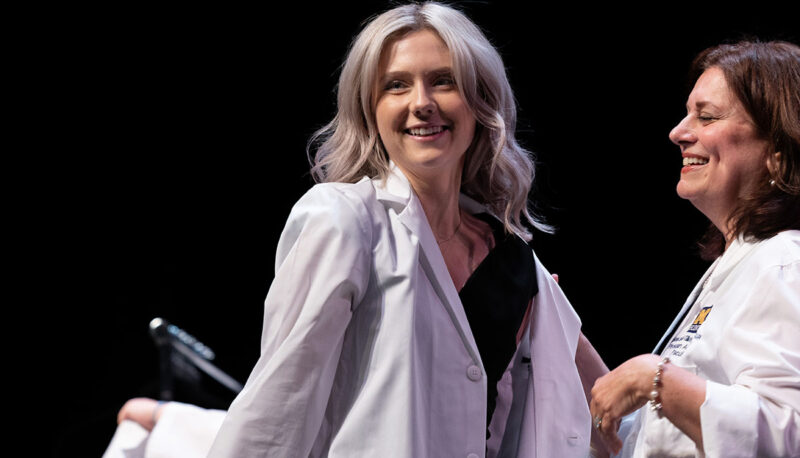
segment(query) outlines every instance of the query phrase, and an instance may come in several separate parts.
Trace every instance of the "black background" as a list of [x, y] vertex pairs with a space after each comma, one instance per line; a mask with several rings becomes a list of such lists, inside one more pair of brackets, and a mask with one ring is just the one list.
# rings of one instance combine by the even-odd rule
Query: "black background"
[[[148, 322], [157, 315], [179, 325], [215, 350], [219, 367], [243, 382], [258, 356], [263, 302], [273, 274], [274, 248], [291, 205], [311, 186], [304, 146], [311, 133], [333, 118], [337, 72], [351, 40], [365, 19], [390, 5], [384, 2], [296, 4], [276, 7], [157, 7], [135, 6], [49, 12], [46, 17], [59, 25], [29, 58], [43, 68], [33, 81], [41, 98], [27, 106], [49, 125], [29, 142], [30, 151], [48, 150], [33, 159], [36, 178], [17, 191], [34, 203], [23, 206], [24, 258], [20, 271], [32, 280], [21, 304], [46, 347], [22, 356], [36, 368], [28, 378], [47, 386], [33, 422], [50, 436], [42, 452], [54, 456], [99, 456], [114, 432], [116, 411], [130, 396], [157, 396], [157, 352], [148, 334]], [[666, 134], [682, 118], [687, 91], [685, 74], [692, 57], [707, 46], [748, 36], [798, 40], [788, 13], [777, 9], [738, 11], [675, 5], [643, 8], [520, 5], [516, 2], [459, 2], [459, 6], [482, 27], [503, 56], [519, 105], [518, 138], [540, 161], [534, 197], [558, 234], [536, 234], [532, 244], [541, 260], [554, 273], [584, 322], [583, 329], [611, 368], [637, 354], [650, 351], [706, 267], [696, 254], [695, 241], [707, 225], [703, 216], [675, 194], [681, 158]], [[179, 390], [177, 399], [221, 408], [228, 398], [213, 402]]]

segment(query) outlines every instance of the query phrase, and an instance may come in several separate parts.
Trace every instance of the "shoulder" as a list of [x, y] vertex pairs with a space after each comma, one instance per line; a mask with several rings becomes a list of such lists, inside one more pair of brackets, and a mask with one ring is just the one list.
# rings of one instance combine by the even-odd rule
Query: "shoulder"
[[736, 280], [738, 285], [749, 285], [752, 297], [762, 308], [767, 305], [778, 306], [784, 311], [782, 316], [788, 316], [784, 312], [790, 308], [795, 317], [800, 311], [800, 251], [800, 231], [793, 230], [782, 232], [768, 239], [758, 242], [751, 253]]
[[356, 183], [328, 183], [316, 184], [305, 193], [292, 208], [287, 225], [287, 229], [304, 227], [316, 232], [323, 231], [327, 232], [333, 230], [341, 234], [350, 235], [366, 236], [370, 233], [371, 221], [376, 200], [374, 188], [369, 180], [362, 180]]
[[780, 336], [795, 336], [800, 326], [800, 234], [795, 230], [793, 234], [784, 232], [765, 240], [756, 243], [752, 250], [733, 274], [729, 276], [717, 292], [715, 307], [730, 313], [730, 321], [724, 325], [723, 333], [733, 339], [738, 340], [743, 338], [742, 329], [757, 330], [760, 335], [766, 329], [770, 330], [768, 334], [780, 340]]
[[[364, 211], [376, 200], [375, 195], [375, 190], [370, 180], [364, 179], [356, 183], [338, 183], [336, 182], [316, 184], [305, 193], [298, 201], [295, 207], [312, 204], [326, 204], [333, 205], [337, 207], [355, 207], [354, 211]], [[362, 210], [357, 207], [364, 207]]]
[[781, 232], [770, 238], [759, 242], [755, 248], [753, 258], [756, 263], [766, 268], [771, 267], [782, 268], [792, 266], [800, 269], [800, 231], [796, 230], [789, 230]]

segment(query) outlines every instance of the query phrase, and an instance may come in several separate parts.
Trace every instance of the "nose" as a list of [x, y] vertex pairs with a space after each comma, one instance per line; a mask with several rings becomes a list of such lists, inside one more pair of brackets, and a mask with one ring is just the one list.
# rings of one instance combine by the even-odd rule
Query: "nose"
[[437, 109], [435, 101], [429, 88], [424, 85], [418, 85], [413, 92], [411, 104], [411, 110], [417, 118], [426, 118], [432, 115]]
[[675, 144], [681, 146], [696, 141], [695, 134], [688, 124], [689, 117], [688, 115], [680, 121], [669, 133], [669, 139]]

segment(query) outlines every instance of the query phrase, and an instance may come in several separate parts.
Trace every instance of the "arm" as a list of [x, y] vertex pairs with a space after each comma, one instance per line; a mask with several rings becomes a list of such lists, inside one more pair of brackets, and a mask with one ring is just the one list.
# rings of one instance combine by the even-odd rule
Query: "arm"
[[[575, 357], [575, 361], [587, 401], [587, 403], [591, 403], [591, 389], [597, 379], [609, 372], [609, 370], [598, 353], [581, 331], [579, 338]], [[592, 447], [596, 450], [597, 456], [607, 456], [607, 447], [597, 431], [593, 429], [591, 440]]]
[[730, 385], [708, 380], [706, 384], [706, 398], [700, 409], [700, 416], [704, 449], [708, 456], [731, 456], [734, 450], [749, 450], [752, 456], [800, 456], [800, 338], [800, 260], [798, 255], [792, 263], [759, 269], [748, 295], [740, 295], [744, 306], [732, 317], [723, 334], [724, 344], [720, 346], [717, 357]]
[[591, 399], [591, 390], [596, 380], [609, 372], [609, 370], [598, 353], [591, 344], [581, 331], [579, 337], [575, 360], [588, 403]]
[[[750, 282], [737, 284], [732, 296], [739, 303], [723, 330], [714, 358], [730, 384], [713, 382], [671, 364], [666, 364], [660, 389], [663, 415], [709, 456], [730, 456], [733, 450], [744, 451], [751, 456], [795, 456], [800, 452], [800, 344], [796, 336], [800, 335], [800, 263], [754, 269]], [[617, 451], [621, 445], [616, 435], [619, 418], [645, 404], [652, 389], [652, 381], [659, 358], [654, 355], [640, 355], [630, 360], [597, 381], [592, 391], [591, 411], [593, 415], [603, 414], [601, 430], [606, 441]]]
[[357, 197], [347, 196], [333, 186], [317, 186], [304, 196], [294, 208], [278, 245], [276, 275], [266, 299], [261, 355], [243, 390], [232, 404], [208, 456], [308, 456], [320, 427], [331, 390], [345, 332], [354, 308], [360, 301], [367, 287], [371, 258], [371, 236], [366, 228], [368, 217], [366, 209]]
[[[590, 409], [593, 418], [601, 415], [602, 421], [599, 431], [602, 438], [615, 453], [619, 453], [622, 443], [616, 432], [621, 418], [646, 404], [650, 398], [650, 393], [653, 389], [653, 380], [660, 357], [650, 354], [644, 354], [628, 360], [606, 375], [598, 379], [591, 391]], [[663, 414], [697, 444], [702, 451], [702, 435], [700, 425], [700, 407], [705, 397], [705, 380], [676, 366], [666, 364], [662, 374], [662, 383], [659, 390]]]

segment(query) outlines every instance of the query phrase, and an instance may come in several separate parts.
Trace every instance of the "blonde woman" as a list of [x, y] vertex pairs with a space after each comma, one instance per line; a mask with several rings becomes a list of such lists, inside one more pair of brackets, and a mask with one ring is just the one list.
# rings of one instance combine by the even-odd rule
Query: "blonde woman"
[[529, 210], [528, 195], [535, 171], [530, 155], [515, 140], [516, 107], [500, 56], [479, 29], [459, 11], [433, 2], [396, 7], [372, 20], [354, 40], [339, 79], [337, 116], [309, 142], [315, 157], [313, 173], [318, 182], [293, 208], [278, 246], [274, 281], [266, 298], [261, 357], [220, 428], [209, 456], [466, 457], [500, 456], [585, 457], [589, 453], [591, 429], [585, 388], [607, 370], [580, 332], [580, 321], [560, 289], [526, 244], [532, 227], [547, 229]]

